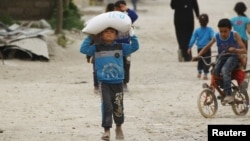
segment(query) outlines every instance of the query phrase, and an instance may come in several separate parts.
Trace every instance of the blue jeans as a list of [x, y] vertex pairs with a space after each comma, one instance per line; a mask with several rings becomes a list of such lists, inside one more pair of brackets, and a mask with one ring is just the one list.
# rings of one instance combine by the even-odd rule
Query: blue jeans
[[232, 94], [231, 87], [231, 72], [237, 67], [239, 63], [239, 59], [238, 59], [237, 55], [224, 55], [226, 56], [222, 56], [218, 58], [215, 68], [214, 72], [216, 76], [222, 76], [223, 80], [223, 88], [226, 95], [230, 95]]

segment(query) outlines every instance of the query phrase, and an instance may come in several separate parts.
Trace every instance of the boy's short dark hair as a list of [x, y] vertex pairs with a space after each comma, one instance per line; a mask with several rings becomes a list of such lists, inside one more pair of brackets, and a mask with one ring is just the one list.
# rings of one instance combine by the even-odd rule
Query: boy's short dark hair
[[116, 6], [114, 7], [120, 7], [120, 4], [122, 4], [126, 5], [126, 2], [123, 0], [119, 0], [117, 1], [116, 1], [114, 5]]
[[232, 27], [231, 21], [229, 19], [225, 18], [223, 19], [222, 19], [218, 22], [218, 26], [219, 28], [222, 27], [226, 27], [231, 29]]
[[199, 17], [199, 21], [202, 27], [203, 26], [207, 26], [209, 19], [208, 15], [204, 13], [205, 14], [201, 14]]

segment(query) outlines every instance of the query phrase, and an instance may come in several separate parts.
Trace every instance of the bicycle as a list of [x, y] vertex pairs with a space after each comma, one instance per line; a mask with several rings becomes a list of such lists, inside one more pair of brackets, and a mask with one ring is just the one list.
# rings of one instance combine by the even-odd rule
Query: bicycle
[[[220, 84], [222, 78], [214, 75], [215, 74], [211, 73], [211, 78], [210, 85], [206, 83], [202, 84], [203, 89], [201, 93], [199, 95], [197, 101], [199, 111], [203, 117], [207, 118], [211, 118], [214, 117], [218, 109], [218, 101], [220, 100], [223, 106], [227, 105], [231, 105], [233, 112], [238, 116], [243, 116], [247, 114], [249, 109], [249, 97], [247, 91], [248, 85], [250, 78], [250, 70], [241, 70], [237, 69], [239, 70], [234, 70], [232, 73], [232, 79], [231, 84], [232, 90], [232, 94], [234, 97], [234, 101], [231, 103], [225, 103], [224, 104], [223, 99], [225, 96], [223, 89]], [[213, 72], [216, 62], [216, 61], [209, 64], [205, 61], [205, 57], [200, 56], [197, 58], [201, 58], [205, 64], [206, 65], [211, 67], [212, 68], [211, 72]], [[216, 91], [219, 94], [216, 98]], [[240, 76], [242, 77], [240, 78], [236, 78]], [[236, 80], [237, 82], [233, 81]]]

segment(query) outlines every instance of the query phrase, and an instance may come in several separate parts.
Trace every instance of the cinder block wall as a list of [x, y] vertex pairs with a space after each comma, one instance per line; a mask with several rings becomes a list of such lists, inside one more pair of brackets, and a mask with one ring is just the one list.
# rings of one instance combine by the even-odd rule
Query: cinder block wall
[[0, 15], [7, 15], [11, 16], [14, 20], [35, 20], [46, 19], [50, 18], [51, 15], [55, 6], [56, 0], [0, 0]]

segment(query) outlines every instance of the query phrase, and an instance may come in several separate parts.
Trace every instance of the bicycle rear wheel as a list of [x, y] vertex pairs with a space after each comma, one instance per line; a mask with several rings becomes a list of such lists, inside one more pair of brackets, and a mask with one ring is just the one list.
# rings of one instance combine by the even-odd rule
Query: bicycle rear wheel
[[212, 118], [216, 113], [218, 109], [218, 103], [214, 93], [211, 89], [207, 88], [205, 88], [200, 94], [198, 97], [197, 102], [198, 107], [199, 111], [203, 117], [208, 118]]
[[233, 104], [231, 105], [232, 107], [233, 112], [237, 115], [239, 116], [243, 116], [247, 114], [249, 109], [249, 98], [248, 94], [246, 90], [240, 91], [235, 90], [233, 93], [234, 99], [235, 99]]

